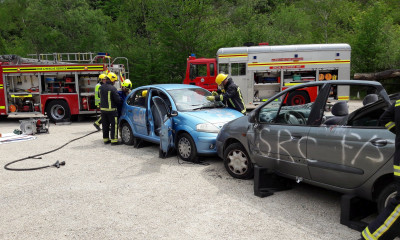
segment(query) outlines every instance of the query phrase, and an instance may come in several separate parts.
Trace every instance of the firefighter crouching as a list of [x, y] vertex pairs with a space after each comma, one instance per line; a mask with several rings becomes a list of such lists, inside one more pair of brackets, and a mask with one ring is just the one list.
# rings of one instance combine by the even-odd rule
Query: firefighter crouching
[[369, 224], [362, 232], [362, 239], [375, 240], [391, 240], [395, 238], [399, 235], [400, 231], [400, 163], [400, 100], [398, 100], [388, 108], [381, 117], [380, 122], [385, 124], [385, 127], [396, 134], [395, 142], [394, 165], [394, 182], [397, 190], [397, 194], [392, 198], [388, 201], [387, 205], [383, 211], [378, 215], [376, 219]]
[[[116, 88], [113, 86], [115, 82], [118, 79], [115, 73], [112, 72], [108, 73], [106, 83], [100, 86], [100, 106], [102, 122], [103, 136], [103, 140], [105, 144], [111, 143], [111, 145], [119, 145], [118, 138], [118, 116], [117, 107], [120, 102], [120, 98]], [[109, 136], [111, 132], [111, 137]]]
[[222, 73], [217, 75], [215, 82], [219, 85], [220, 89], [216, 92], [214, 91], [212, 92], [212, 96], [207, 96], [206, 99], [210, 101], [221, 101], [225, 103], [228, 107], [236, 110], [242, 113], [242, 114], [246, 114], [246, 109], [242, 95], [239, 87], [233, 82], [232, 78], [228, 78], [228, 75]]
[[[106, 82], [107, 76], [106, 74], [100, 74], [98, 78], [98, 82], [96, 86], [95, 87], [95, 98], [96, 114], [97, 116], [97, 109], [101, 108], [100, 107], [100, 97], [99, 90], [100, 86]], [[94, 124], [93, 124], [95, 128], [99, 131], [101, 130], [100, 125], [101, 124], [102, 124], [101, 118], [101, 114], [100, 117], [96, 120]]]

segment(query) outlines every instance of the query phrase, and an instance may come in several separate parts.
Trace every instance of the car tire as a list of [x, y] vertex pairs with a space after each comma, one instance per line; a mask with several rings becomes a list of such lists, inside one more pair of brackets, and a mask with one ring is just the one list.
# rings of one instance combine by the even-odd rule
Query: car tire
[[391, 198], [392, 198], [396, 195], [397, 191], [396, 187], [394, 183], [392, 183], [383, 188], [383, 189], [379, 195], [377, 201], [378, 213], [381, 213], [389, 202]]
[[121, 129], [121, 137], [122, 143], [124, 143], [126, 145], [133, 145], [134, 141], [134, 138], [132, 130], [129, 124], [125, 122], [125, 123], [122, 124]]
[[287, 104], [288, 106], [301, 105], [305, 104], [310, 102], [310, 98], [307, 92], [303, 91], [295, 91], [290, 94], [287, 99]]
[[193, 162], [197, 161], [197, 151], [196, 146], [193, 139], [192, 138], [188, 133], [183, 133], [178, 136], [177, 141], [176, 147], [178, 156], [183, 160]]
[[233, 143], [228, 146], [224, 152], [224, 165], [229, 174], [233, 177], [239, 179], [249, 179], [253, 178], [254, 174], [254, 167], [245, 149], [242, 144], [238, 143]]
[[56, 100], [52, 101], [47, 105], [46, 110], [47, 115], [51, 121], [55, 123], [61, 121], [71, 118], [70, 109], [67, 103], [63, 100]]

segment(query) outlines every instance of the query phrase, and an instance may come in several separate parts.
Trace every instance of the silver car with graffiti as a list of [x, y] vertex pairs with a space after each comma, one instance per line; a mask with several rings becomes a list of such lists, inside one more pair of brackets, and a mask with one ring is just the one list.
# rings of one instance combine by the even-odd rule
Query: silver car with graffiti
[[[386, 129], [378, 121], [381, 115], [398, 95], [388, 95], [380, 83], [371, 81], [341, 80], [334, 81], [321, 81], [296, 85], [276, 95], [255, 109], [247, 116], [231, 121], [222, 128], [217, 138], [217, 146], [218, 154], [223, 160], [226, 169], [231, 176], [242, 179], [252, 178], [254, 164], [269, 169], [280, 176], [311, 184], [343, 193], [352, 194], [378, 203], [378, 208], [382, 209], [395, 190], [392, 180], [393, 176], [393, 160], [395, 135]], [[315, 101], [299, 105], [291, 106], [286, 100], [288, 95], [294, 91], [308, 90], [306, 88], [317, 88], [318, 95]], [[337, 92], [349, 92], [351, 96], [338, 96]]]

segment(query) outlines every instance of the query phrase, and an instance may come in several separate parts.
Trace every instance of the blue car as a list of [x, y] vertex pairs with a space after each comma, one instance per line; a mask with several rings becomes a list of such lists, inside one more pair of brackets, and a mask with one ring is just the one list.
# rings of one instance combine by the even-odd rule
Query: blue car
[[195, 161], [198, 155], [216, 155], [216, 137], [223, 125], [230, 121], [243, 116], [240, 112], [225, 107], [223, 103], [219, 102], [210, 102], [206, 100], [206, 96], [211, 96], [210, 92], [197, 86], [181, 84], [161, 84], [144, 86], [134, 89], [128, 96], [123, 104], [121, 116], [119, 120], [122, 142], [128, 145], [136, 144], [140, 141], [143, 140], [155, 143], [161, 143], [162, 151], [167, 152], [174, 148], [181, 159], [188, 161]]

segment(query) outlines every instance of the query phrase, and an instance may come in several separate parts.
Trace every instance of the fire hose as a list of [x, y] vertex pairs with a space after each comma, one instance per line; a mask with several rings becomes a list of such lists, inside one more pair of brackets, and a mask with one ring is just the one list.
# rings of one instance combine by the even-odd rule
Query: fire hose
[[8, 163], [4, 166], [4, 169], [11, 171], [29, 171], [42, 169], [52, 167], [60, 168], [60, 167], [65, 165], [65, 161], [60, 162], [57, 160], [54, 164], [50, 165], [43, 166], [31, 168], [10, 168], [9, 166], [15, 163], [30, 159], [42, 159], [42, 157], [41, 156], [57, 151], [61, 149], [67, 145], [77, 140], [81, 139], [90, 135], [98, 132], [99, 131], [94, 131], [80, 137], [73, 139], [61, 146], [55, 149], [42, 153], [30, 156], [16, 160], [13, 161]]

